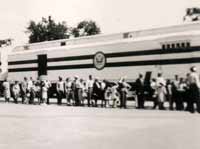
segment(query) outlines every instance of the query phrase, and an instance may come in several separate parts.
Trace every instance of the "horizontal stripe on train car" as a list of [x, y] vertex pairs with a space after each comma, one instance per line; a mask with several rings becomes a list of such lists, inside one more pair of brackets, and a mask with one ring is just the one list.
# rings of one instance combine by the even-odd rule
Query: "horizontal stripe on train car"
[[18, 72], [31, 71], [38, 71], [38, 68], [36, 67], [28, 67], [26, 68], [16, 68], [8, 69], [8, 72]]
[[81, 56], [77, 56], [65, 57], [51, 58], [49, 58], [48, 57], [47, 62], [53, 62], [66, 61], [81, 60], [93, 59], [94, 55], [85, 55]]
[[[121, 52], [115, 53], [108, 53], [104, 55], [108, 58], [120, 57], [133, 56], [138, 56], [153, 55], [166, 54], [183, 53], [197, 52], [198, 50], [200, 53], [200, 47], [188, 47], [190, 48], [180, 49], [165, 49], [167, 50], [161, 49], [148, 50], [138, 51]], [[48, 57], [47, 62], [53, 62], [66, 61], [83, 60], [93, 59], [94, 55], [84, 55], [82, 56], [77, 56], [65, 57], [49, 58]], [[20, 61], [12, 61], [8, 62], [8, 65], [17, 65], [26, 64], [37, 63], [37, 60], [24, 60]]]
[[36, 58], [35, 60], [26, 60], [16, 61], [12, 61], [8, 62], [8, 65], [16, 65], [29, 64], [37, 63], [38, 62]]

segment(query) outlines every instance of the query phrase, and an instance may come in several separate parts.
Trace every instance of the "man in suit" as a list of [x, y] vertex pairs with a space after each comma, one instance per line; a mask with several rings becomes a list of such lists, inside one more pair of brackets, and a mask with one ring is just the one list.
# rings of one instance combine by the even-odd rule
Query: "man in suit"
[[137, 108], [139, 109], [143, 109], [144, 107], [144, 84], [143, 75], [141, 74], [139, 74], [139, 76], [137, 80], [136, 81], [136, 88], [137, 102]]

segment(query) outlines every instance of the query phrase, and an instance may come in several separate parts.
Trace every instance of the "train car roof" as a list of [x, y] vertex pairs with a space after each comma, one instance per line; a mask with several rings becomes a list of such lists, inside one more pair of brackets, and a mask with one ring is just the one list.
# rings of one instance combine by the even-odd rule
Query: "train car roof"
[[186, 23], [179, 25], [165, 27], [142, 30], [129, 32], [117, 33], [118, 34], [99, 35], [83, 37], [72, 39], [66, 39], [50, 41], [24, 45], [15, 47], [13, 50], [12, 54], [17, 54], [42, 51], [58, 49], [64, 49], [62, 48], [69, 49], [87, 47], [94, 46], [111, 44], [120, 43], [133, 42], [137, 42], [151, 40], [160, 40], [160, 42], [166, 38], [181, 36], [199, 36], [200, 34], [200, 22], [193, 22], [191, 23]]

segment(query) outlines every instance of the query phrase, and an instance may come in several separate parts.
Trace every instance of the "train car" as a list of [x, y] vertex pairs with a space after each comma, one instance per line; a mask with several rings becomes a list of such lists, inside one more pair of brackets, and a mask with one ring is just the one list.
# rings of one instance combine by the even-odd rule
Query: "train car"
[[148, 74], [152, 77], [156, 77], [158, 72], [162, 72], [165, 78], [173, 78], [175, 74], [184, 77], [189, 70], [190, 67], [194, 65], [200, 70], [200, 22], [195, 23], [190, 23], [166, 27], [144, 30], [122, 33], [107, 35], [99, 35], [74, 39], [67, 39], [45, 42], [25, 45], [14, 48], [12, 52], [8, 56], [8, 80], [23, 80], [24, 77], [31, 77], [35, 79], [42, 75], [46, 75], [50, 81], [54, 81], [58, 79], [58, 75], [64, 78], [77, 75], [82, 78], [87, 79], [90, 74], [101, 79], [113, 80], [117, 80], [124, 75], [128, 81], [131, 82], [137, 78], [139, 73]]

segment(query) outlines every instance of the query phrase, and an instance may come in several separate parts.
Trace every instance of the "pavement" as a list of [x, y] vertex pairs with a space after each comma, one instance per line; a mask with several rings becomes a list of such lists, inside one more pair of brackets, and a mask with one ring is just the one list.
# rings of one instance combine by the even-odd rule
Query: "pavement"
[[200, 149], [200, 115], [196, 113], [194, 115], [187, 112], [150, 110], [138, 110], [134, 108], [125, 109], [111, 108], [98, 108], [78, 107], [58, 106], [54, 104], [49, 106], [45, 105], [42, 106], [38, 105], [26, 105], [1, 102], [0, 105], [0, 149], [65, 149], [69, 148], [78, 149], [134, 149], [195, 149]]

